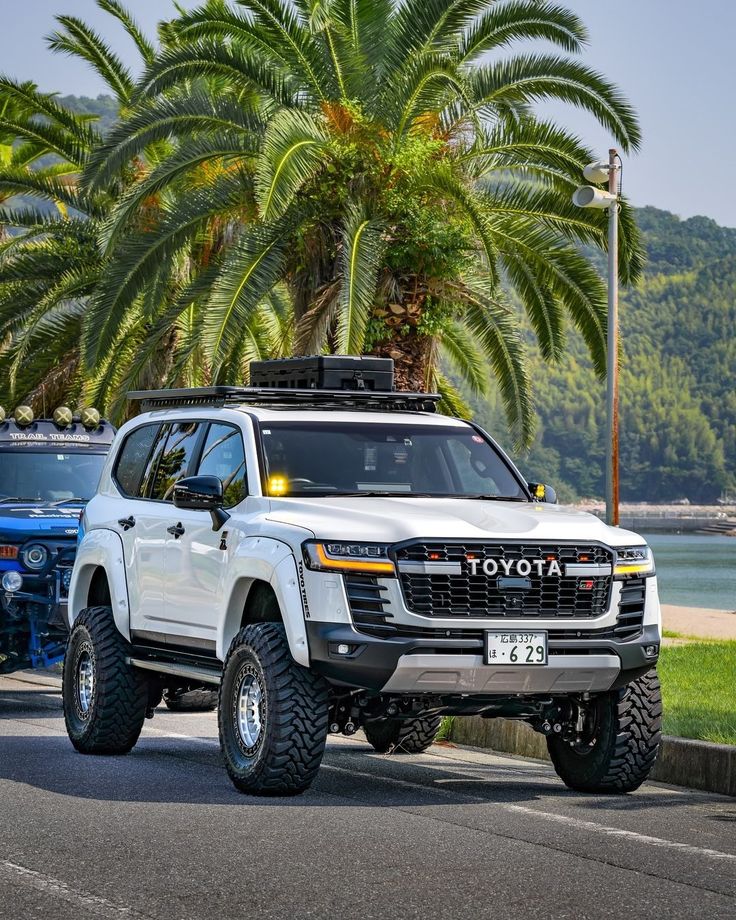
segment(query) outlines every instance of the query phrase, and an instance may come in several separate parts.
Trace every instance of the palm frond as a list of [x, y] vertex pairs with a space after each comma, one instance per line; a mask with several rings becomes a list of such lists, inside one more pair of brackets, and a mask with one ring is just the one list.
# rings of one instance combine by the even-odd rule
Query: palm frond
[[481, 16], [469, 26], [463, 35], [460, 45], [460, 58], [463, 63], [468, 64], [489, 51], [520, 41], [540, 39], [556, 44], [569, 52], [578, 53], [588, 38], [587, 30], [578, 16], [570, 10], [559, 5], [537, 0], [514, 0], [503, 4], [495, 3], [483, 12]]
[[289, 225], [285, 219], [269, 224], [254, 224], [246, 227], [223, 261], [222, 269], [215, 282], [206, 308], [202, 330], [202, 340], [211, 361], [216, 380], [237, 347], [240, 338], [254, 320], [261, 301], [280, 280], [287, 243], [285, 231]]
[[116, 328], [156, 273], [161, 263], [172, 257], [181, 247], [190, 235], [198, 230], [212, 216], [237, 206], [240, 192], [240, 185], [229, 177], [210, 188], [189, 192], [185, 199], [180, 199], [163, 212], [157, 225], [123, 241], [116, 251], [91, 301], [86, 326], [85, 344], [87, 361], [90, 367], [110, 347]]
[[468, 72], [467, 80], [471, 87], [476, 106], [480, 109], [516, 102], [526, 103], [557, 99], [591, 112], [601, 124], [608, 128], [625, 151], [637, 150], [641, 141], [641, 134], [635, 113], [620, 91], [597, 72], [578, 62], [552, 55], [519, 55], [507, 60], [482, 65]]
[[356, 354], [362, 352], [365, 339], [365, 332], [376, 292], [379, 270], [385, 246], [381, 223], [368, 219], [360, 209], [354, 208], [346, 216], [342, 234], [339, 263], [340, 287], [337, 316], [336, 345], [339, 352]]
[[55, 18], [61, 28], [47, 37], [47, 43], [52, 50], [80, 58], [90, 64], [107, 85], [121, 104], [129, 104], [134, 86], [134, 80], [130, 72], [102, 37], [77, 17], [61, 15]]
[[97, 7], [108, 13], [120, 22], [129, 36], [135, 44], [144, 63], [149, 64], [155, 59], [156, 49], [144, 34], [128, 9], [118, 0], [97, 0]]
[[313, 176], [319, 165], [326, 147], [326, 138], [317, 123], [307, 113], [291, 110], [282, 110], [274, 115], [267, 127], [255, 172], [255, 190], [261, 216], [265, 221], [280, 217], [289, 206], [305, 182]]
[[523, 342], [518, 325], [512, 313], [500, 304], [488, 298], [482, 289], [471, 281], [457, 287], [457, 295], [466, 306], [462, 320], [487, 358], [496, 379], [509, 423], [514, 435], [517, 446], [527, 446], [533, 437], [534, 425], [533, 405]]
[[444, 327], [440, 340], [442, 350], [459, 376], [467, 384], [474, 395], [483, 396], [487, 394], [489, 383], [488, 369], [485, 359], [469, 329], [459, 321], [453, 320]]
[[96, 147], [89, 156], [84, 175], [85, 184], [93, 190], [105, 187], [133, 158], [142, 154], [152, 145], [164, 141], [212, 133], [236, 132], [241, 134], [244, 153], [254, 149], [264, 129], [263, 116], [241, 103], [231, 94], [214, 94], [201, 87], [185, 94], [169, 95], [146, 100], [140, 104], [129, 118], [119, 123], [113, 130], [105, 143]]

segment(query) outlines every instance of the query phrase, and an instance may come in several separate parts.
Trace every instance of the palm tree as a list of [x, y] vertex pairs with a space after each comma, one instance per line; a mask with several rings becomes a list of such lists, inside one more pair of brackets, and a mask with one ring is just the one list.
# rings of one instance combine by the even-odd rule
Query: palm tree
[[[34, 85], [0, 77], [0, 135], [3, 144], [0, 159], [0, 228], [3, 234], [0, 246], [0, 366], [3, 376], [2, 399], [24, 399], [39, 407], [79, 397], [85, 385], [101, 375], [85, 373], [79, 347], [87, 300], [98, 284], [104, 266], [98, 243], [106, 217], [123, 186], [119, 176], [113, 186], [89, 195], [79, 187], [79, 177], [92, 150], [103, 141], [91, 118], [71, 112], [52, 95], [40, 92]], [[58, 29], [48, 39], [51, 49], [86, 60], [105, 81], [122, 110], [130, 103], [135, 83], [134, 77], [99, 35], [74, 16], [58, 16]], [[98, 6], [119, 21], [140, 50], [141, 66], [152, 63], [156, 52], [118, 0], [98, 0]]]
[[[168, 43], [138, 83], [134, 108], [91, 159], [85, 177], [91, 194], [109, 184], [148, 144], [171, 143], [171, 154], [149, 163], [114, 213], [105, 235], [108, 269], [93, 299], [86, 328], [87, 360], [98, 361], [109, 351], [135, 306], [182, 269], [181, 252], [207, 254], [188, 264], [175, 301], [159, 305], [151, 343], [183, 315], [191, 317], [191, 349], [199, 348], [212, 380], [239, 379], [253, 350], [252, 330], [272, 290], [285, 286], [292, 300], [297, 351], [364, 352], [394, 357], [399, 387], [437, 387], [461, 409], [439, 367], [443, 355], [476, 394], [486, 392], [490, 364], [520, 442], [530, 439], [532, 410], [518, 315], [503, 292], [522, 304], [546, 359], [556, 360], [565, 348], [565, 315], [582, 332], [598, 372], [604, 370], [606, 313], [603, 284], [579, 245], [606, 246], [602, 216], [574, 210], [569, 196], [591, 154], [575, 136], [535, 115], [535, 105], [555, 98], [590, 111], [627, 151], [638, 146], [640, 136], [634, 113], [617, 90], [598, 74], [571, 58], [587, 37], [580, 19], [559, 5], [531, 0], [264, 0], [210, 0], [164, 27]], [[641, 256], [630, 210], [624, 206], [620, 277], [630, 282], [640, 271]], [[555, 43], [565, 54], [505, 53], [514, 42], [537, 39]], [[140, 210], [155, 197], [158, 212], [142, 221]]]

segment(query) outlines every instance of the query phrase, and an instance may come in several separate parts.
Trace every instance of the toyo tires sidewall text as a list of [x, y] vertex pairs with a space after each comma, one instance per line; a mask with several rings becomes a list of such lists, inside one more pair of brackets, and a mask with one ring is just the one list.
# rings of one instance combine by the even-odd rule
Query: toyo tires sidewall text
[[[273, 623], [262, 623], [244, 627], [233, 640], [225, 662], [218, 711], [218, 718], [221, 748], [227, 771], [235, 787], [245, 793], [262, 796], [288, 796], [300, 794], [308, 788], [317, 774], [324, 751], [328, 729], [328, 688], [322, 677], [297, 664], [291, 656], [283, 627]], [[260, 696], [259, 716], [260, 726], [257, 739], [248, 744], [239, 725], [242, 714], [242, 688], [246, 681]]]
[[[74, 747], [81, 753], [110, 755], [128, 753], [138, 740], [149, 703], [149, 688], [146, 676], [129, 665], [126, 661], [130, 646], [115, 626], [111, 607], [92, 607], [83, 610], [73, 625], [67, 645], [62, 681], [64, 714], [67, 731]], [[80, 672], [82, 663], [93, 677], [83, 690]]]

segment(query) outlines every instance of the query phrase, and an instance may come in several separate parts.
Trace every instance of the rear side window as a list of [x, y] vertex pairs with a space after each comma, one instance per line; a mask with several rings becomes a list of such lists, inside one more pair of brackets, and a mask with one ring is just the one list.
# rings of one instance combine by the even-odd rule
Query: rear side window
[[160, 426], [156, 424], [150, 424], [136, 429], [127, 436], [119, 453], [114, 472], [114, 477], [123, 494], [130, 497], [138, 496], [149, 457]]
[[241, 433], [238, 428], [228, 425], [212, 423], [209, 428], [203, 448], [198, 470], [198, 475], [211, 475], [221, 479], [223, 486], [225, 507], [232, 507], [239, 503], [247, 495], [247, 485], [245, 465], [244, 447]]
[[171, 425], [165, 424], [160, 427], [155, 439], [148, 458], [144, 472], [142, 482], [138, 493], [139, 497], [146, 498], [150, 497], [159, 463], [165, 447], [170, 429]]
[[156, 469], [153, 486], [150, 496], [153, 500], [172, 501], [174, 485], [182, 478], [186, 476], [190, 465], [198, 446], [203, 427], [202, 423], [191, 422], [172, 423], [167, 440]]

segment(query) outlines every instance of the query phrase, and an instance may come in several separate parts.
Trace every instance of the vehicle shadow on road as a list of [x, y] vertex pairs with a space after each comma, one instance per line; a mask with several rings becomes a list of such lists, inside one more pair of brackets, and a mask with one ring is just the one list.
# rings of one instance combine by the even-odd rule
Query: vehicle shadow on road
[[[63, 734], [0, 736], [0, 779], [30, 786], [48, 793], [89, 800], [157, 804], [226, 805], [230, 807], [334, 807], [399, 808], [448, 805], [533, 804], [541, 799], [574, 798], [587, 807], [610, 799], [593, 796], [581, 796], [528, 773], [463, 762], [439, 768], [424, 758], [400, 758], [375, 755], [357, 745], [345, 750], [338, 745], [329, 749], [321, 771], [312, 789], [298, 798], [256, 798], [239, 794], [228, 780], [214, 738], [144, 737], [129, 755], [113, 757], [79, 755]], [[690, 803], [690, 795], [666, 796], [644, 790], [616, 800], [617, 810], [636, 811], [653, 807], [681, 807]]]

